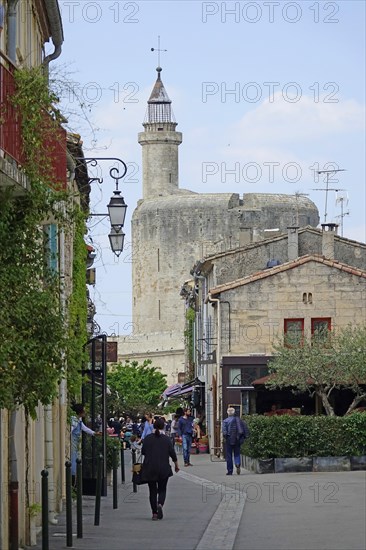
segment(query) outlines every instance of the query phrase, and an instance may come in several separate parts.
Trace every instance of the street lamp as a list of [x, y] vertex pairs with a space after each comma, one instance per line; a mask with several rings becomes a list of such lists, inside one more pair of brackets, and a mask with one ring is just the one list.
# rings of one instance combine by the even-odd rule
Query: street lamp
[[[125, 235], [122, 230], [125, 221], [127, 206], [125, 202], [120, 190], [118, 188], [119, 180], [123, 178], [127, 171], [127, 166], [124, 161], [118, 158], [103, 158], [93, 157], [89, 158], [83, 157], [76, 157], [75, 160], [82, 161], [93, 166], [97, 166], [100, 161], [115, 161], [120, 162], [123, 166], [123, 171], [121, 175], [117, 167], [110, 168], [109, 173], [110, 177], [115, 180], [116, 188], [107, 206], [108, 210], [108, 213], [102, 214], [91, 214], [91, 216], [108, 216], [111, 224], [111, 230], [108, 236], [109, 236], [110, 245], [113, 252], [117, 257], [123, 252], [124, 240]], [[98, 181], [99, 184], [103, 183], [103, 178], [89, 178], [89, 184], [93, 181]]]
[[123, 250], [124, 242], [125, 235], [122, 230], [118, 231], [112, 226], [111, 230], [108, 236], [109, 238], [111, 248], [114, 253], [118, 258], [119, 256]]

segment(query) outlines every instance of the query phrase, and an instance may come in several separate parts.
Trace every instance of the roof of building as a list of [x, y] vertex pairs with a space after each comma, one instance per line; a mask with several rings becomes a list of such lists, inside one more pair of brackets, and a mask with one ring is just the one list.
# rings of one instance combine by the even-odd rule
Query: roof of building
[[156, 70], [158, 74], [157, 79], [154, 86], [149, 99], [147, 103], [171, 103], [171, 101], [166, 91], [160, 75], [162, 68], [158, 66]]
[[149, 99], [147, 111], [145, 118], [144, 124], [167, 123], [172, 123], [176, 126], [174, 115], [171, 106], [171, 101], [166, 91], [160, 75], [162, 68], [157, 66], [157, 71], [158, 75]]
[[[271, 243], [289, 238], [287, 233], [280, 233], [262, 240], [246, 244], [240, 247], [239, 247], [216, 253], [203, 259], [199, 262], [203, 265], [207, 262], [211, 262], [216, 259], [228, 256], [237, 254], [244, 251], [256, 248], [260, 246], [265, 246]], [[358, 246], [366, 249], [366, 243], [359, 242], [339, 235], [334, 235], [335, 240], [342, 241], [350, 245], [354, 246]], [[320, 236], [322, 235], [322, 230], [311, 226], [307, 226], [298, 230], [299, 235], [308, 232]]]
[[218, 286], [213, 288], [209, 291], [211, 295], [217, 295], [223, 292], [260, 280], [288, 271], [310, 262], [315, 262], [326, 265], [329, 267], [338, 269], [341, 271], [366, 279], [366, 271], [356, 268], [335, 260], [326, 259], [322, 256], [314, 255], [306, 255], [299, 258], [265, 270], [260, 271], [250, 275]]

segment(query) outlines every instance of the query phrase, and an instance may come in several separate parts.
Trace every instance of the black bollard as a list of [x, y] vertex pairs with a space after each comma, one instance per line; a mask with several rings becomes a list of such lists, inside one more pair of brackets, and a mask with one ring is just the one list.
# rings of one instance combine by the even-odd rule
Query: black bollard
[[72, 522], [72, 485], [71, 466], [71, 462], [67, 460], [65, 464], [66, 472], [66, 547], [73, 547]]
[[118, 498], [117, 477], [117, 472], [118, 452], [118, 448], [114, 446], [113, 451], [113, 502], [113, 509], [117, 509], [118, 507]]
[[102, 488], [102, 483], [103, 461], [103, 455], [100, 454], [98, 458], [97, 465], [97, 470], [96, 491], [95, 508], [94, 525], [99, 527], [100, 521], [101, 496]]
[[77, 493], [77, 538], [83, 538], [82, 512], [82, 462], [80, 458], [77, 458], [76, 462], [77, 464], [77, 472], [76, 479], [77, 487], [76, 485]]
[[[134, 466], [136, 463], [136, 450], [134, 449], [132, 449], [132, 472], [134, 472]], [[137, 486], [135, 482], [133, 480], [133, 492], [136, 493], [137, 493]]]
[[41, 502], [42, 506], [42, 550], [49, 550], [49, 538], [48, 515], [48, 470], [42, 470], [41, 474], [42, 478], [41, 483], [41, 492], [42, 498]]
[[121, 483], [124, 484], [125, 482], [125, 469], [124, 450], [124, 444], [121, 440], [121, 449], [120, 454], [121, 456], [120, 460], [121, 466]]

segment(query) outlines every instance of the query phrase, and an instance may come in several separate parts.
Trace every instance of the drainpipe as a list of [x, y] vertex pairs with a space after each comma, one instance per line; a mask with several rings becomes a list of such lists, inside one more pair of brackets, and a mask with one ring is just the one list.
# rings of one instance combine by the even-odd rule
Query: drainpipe
[[[211, 303], [217, 303], [217, 347], [216, 370], [216, 422], [219, 422], [220, 416], [220, 389], [222, 385], [221, 382], [220, 364], [221, 358], [221, 313], [220, 300], [212, 298], [210, 292], [209, 292], [207, 296], [207, 301]], [[216, 434], [216, 424], [214, 427], [214, 434]], [[218, 442], [221, 446], [221, 436]], [[221, 426], [220, 431], [221, 433]]]
[[56, 525], [58, 522], [55, 517], [55, 494], [54, 471], [54, 463], [53, 440], [53, 416], [52, 405], [48, 405], [44, 407], [44, 418], [45, 440], [45, 468], [48, 472], [48, 516], [50, 524]]
[[221, 304], [227, 304], [228, 306], [228, 351], [231, 352], [231, 306], [229, 301], [221, 301]]
[[[48, 472], [48, 517], [49, 523], [56, 525], [58, 522], [55, 516], [55, 497], [56, 493], [55, 489], [54, 460], [54, 440], [53, 425], [54, 427], [53, 418], [53, 404], [49, 404], [44, 407], [44, 438], [45, 460], [45, 468]], [[61, 264], [62, 251], [59, 254]], [[61, 248], [60, 244], [58, 248]]]
[[[207, 336], [205, 331], [207, 315], [207, 305], [203, 299], [202, 301], [201, 318], [201, 322], [197, 332], [197, 338], [198, 340], [196, 348], [198, 348], [200, 352], [200, 356], [202, 356], [203, 341], [207, 347], [207, 342], [206, 338]], [[209, 364], [207, 364], [204, 369], [205, 396], [205, 413], [206, 423], [207, 429], [210, 416], [210, 414], [207, 397], [208, 393], [208, 389], [211, 384], [211, 379], [209, 384], [209, 375], [208, 377]], [[202, 280], [203, 282], [202, 296], [204, 296], [206, 291], [207, 281], [206, 277], [193, 272], [194, 279]], [[210, 430], [206, 430], [208, 431], [208, 436], [210, 436]]]
[[47, 77], [49, 73], [49, 64], [52, 60], [56, 59], [60, 56], [64, 39], [61, 16], [58, 3], [58, 0], [45, 0], [45, 5], [48, 17], [50, 24], [52, 41], [54, 45], [54, 52], [45, 57], [42, 64], [46, 73]]
[[[201, 313], [201, 325], [199, 328], [197, 336], [197, 337], [201, 343], [202, 342], [203, 334], [204, 330], [203, 331], [202, 327], [204, 328], [204, 311], [202, 306]], [[202, 296], [206, 295], [205, 294], [206, 286], [206, 277], [198, 274], [195, 271], [193, 274], [194, 280], [198, 279], [204, 281], [203, 286], [202, 292]], [[199, 344], [195, 347], [199, 349], [200, 353], [202, 349], [201, 344], [197, 343]]]
[[14, 64], [16, 63], [16, 27], [17, 5], [19, 0], [9, 0], [7, 10], [7, 32], [6, 51], [7, 55]]
[[10, 550], [18, 550], [19, 544], [19, 515], [18, 511], [19, 507], [19, 487], [16, 448], [15, 441], [17, 410], [12, 410], [9, 414], [9, 441], [8, 445], [9, 451], [9, 511], [9, 546]]
[[[60, 440], [59, 451], [60, 455], [59, 464], [62, 465], [64, 464], [66, 445], [66, 431], [64, 428], [64, 423], [66, 423], [66, 419], [65, 412], [67, 400], [67, 387], [66, 380], [62, 379], [59, 385], [59, 408], [60, 436]], [[60, 230], [60, 294], [61, 310], [66, 321], [67, 316], [65, 282], [65, 231], [62, 226]], [[60, 482], [60, 489], [59, 493], [60, 497], [60, 507], [62, 504], [62, 497], [63, 499], [62, 489], [65, 485], [64, 473], [65, 469], [61, 468], [59, 484]], [[65, 331], [68, 329], [65, 325]]]

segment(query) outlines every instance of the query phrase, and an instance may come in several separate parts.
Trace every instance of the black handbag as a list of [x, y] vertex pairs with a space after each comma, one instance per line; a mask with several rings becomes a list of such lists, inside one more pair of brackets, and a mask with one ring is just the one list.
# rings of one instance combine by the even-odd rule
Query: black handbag
[[133, 465], [132, 472], [133, 473], [132, 478], [132, 482], [137, 485], [141, 485], [147, 483], [147, 480], [143, 480], [143, 463], [137, 463]]

